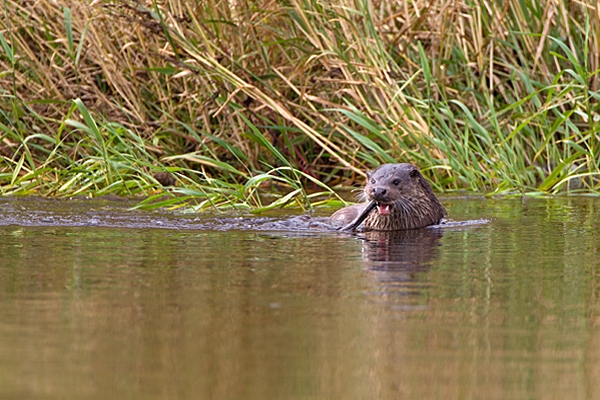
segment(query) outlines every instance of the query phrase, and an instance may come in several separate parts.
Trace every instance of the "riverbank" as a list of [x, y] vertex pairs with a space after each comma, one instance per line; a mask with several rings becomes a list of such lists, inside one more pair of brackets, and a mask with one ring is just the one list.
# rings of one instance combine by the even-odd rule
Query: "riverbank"
[[[593, 4], [518, 2], [414, 2], [402, 3], [343, 1], [209, 3], [171, 0], [156, 4], [149, 2], [27, 2], [7, 0], [2, 11], [0, 62], [0, 192], [4, 194], [58, 196], [143, 195], [169, 206], [225, 207], [235, 205], [257, 210], [291, 204], [307, 208], [326, 200], [331, 187], [361, 184], [364, 171], [385, 162], [411, 162], [419, 166], [437, 191], [467, 190], [491, 193], [599, 193], [598, 84], [598, 15]], [[282, 194], [265, 200], [259, 193], [273, 185], [284, 187]]]

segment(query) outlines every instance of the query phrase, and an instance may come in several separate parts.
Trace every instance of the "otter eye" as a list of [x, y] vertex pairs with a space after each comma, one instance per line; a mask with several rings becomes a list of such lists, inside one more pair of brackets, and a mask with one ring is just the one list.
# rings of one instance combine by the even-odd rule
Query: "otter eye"
[[398, 186], [400, 182], [400, 180], [398, 179], [396, 179], [392, 182], [394, 186]]
[[376, 180], [375, 179], [371, 179], [371, 184], [375, 184], [376, 182]]

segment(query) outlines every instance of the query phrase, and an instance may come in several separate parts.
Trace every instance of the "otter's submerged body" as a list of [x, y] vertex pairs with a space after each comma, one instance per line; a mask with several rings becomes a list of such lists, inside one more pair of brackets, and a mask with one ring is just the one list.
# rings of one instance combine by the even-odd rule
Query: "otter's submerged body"
[[364, 189], [364, 195], [368, 202], [343, 208], [334, 213], [331, 217], [332, 221], [350, 224], [354, 221], [364, 221], [364, 230], [388, 231], [405, 230], [425, 227], [431, 225], [437, 224], [448, 214], [433, 192], [431, 186], [421, 174], [417, 167], [407, 163], [402, 164], [384, 164], [371, 172], [367, 173], [367, 183]]

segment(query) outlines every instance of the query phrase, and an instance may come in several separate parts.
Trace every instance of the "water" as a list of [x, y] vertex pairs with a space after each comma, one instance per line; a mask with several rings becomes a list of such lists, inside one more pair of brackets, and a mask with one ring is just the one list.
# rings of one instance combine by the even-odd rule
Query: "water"
[[583, 399], [600, 398], [600, 272], [600, 200], [595, 198], [511, 199], [444, 198], [443, 203], [454, 220], [491, 219], [491, 223], [386, 234], [348, 234], [302, 231], [232, 229], [203, 217], [127, 211], [128, 202], [57, 201], [0, 198], [0, 399], [408, 399]]

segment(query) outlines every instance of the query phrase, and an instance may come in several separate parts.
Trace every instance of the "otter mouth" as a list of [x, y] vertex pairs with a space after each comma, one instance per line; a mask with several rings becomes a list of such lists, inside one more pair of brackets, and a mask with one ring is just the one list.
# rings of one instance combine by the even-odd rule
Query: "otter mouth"
[[391, 215], [390, 204], [381, 203], [377, 203], [377, 205], [376, 205], [379, 215]]

